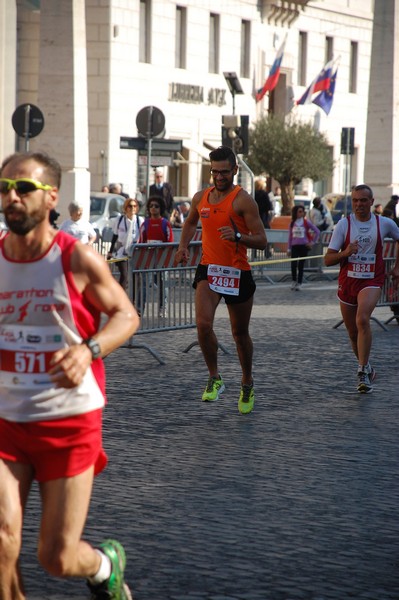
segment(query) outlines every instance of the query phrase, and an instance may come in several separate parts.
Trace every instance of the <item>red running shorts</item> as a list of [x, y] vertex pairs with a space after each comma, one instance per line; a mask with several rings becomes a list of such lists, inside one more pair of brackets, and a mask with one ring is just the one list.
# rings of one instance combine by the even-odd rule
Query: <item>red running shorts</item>
[[32, 466], [34, 470], [34, 478], [39, 482], [44, 482], [56, 479], [76, 476], [94, 465], [94, 475], [100, 473], [106, 465], [107, 457], [102, 447], [102, 408], [85, 414], [55, 420], [28, 422], [11, 422], [0, 418], [0, 458], [13, 462], [17, 462]]

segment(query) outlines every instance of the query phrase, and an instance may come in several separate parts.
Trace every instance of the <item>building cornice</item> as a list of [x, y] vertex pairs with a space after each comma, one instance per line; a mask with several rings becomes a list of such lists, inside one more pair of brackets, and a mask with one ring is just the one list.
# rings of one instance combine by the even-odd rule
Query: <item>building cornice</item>
[[259, 0], [259, 5], [262, 21], [267, 21], [269, 25], [272, 24], [276, 26], [285, 26], [289, 27], [299, 16], [301, 12], [305, 9], [310, 0], [295, 0], [291, 1], [287, 0]]

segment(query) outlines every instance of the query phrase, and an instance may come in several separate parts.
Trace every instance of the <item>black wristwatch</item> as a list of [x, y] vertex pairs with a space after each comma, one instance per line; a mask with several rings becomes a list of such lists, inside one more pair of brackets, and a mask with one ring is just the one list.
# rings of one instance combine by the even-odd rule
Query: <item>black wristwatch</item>
[[94, 360], [101, 357], [101, 349], [99, 343], [93, 338], [87, 338], [82, 341], [82, 343], [86, 345], [90, 350], [92, 355], [93, 360]]
[[237, 231], [236, 233], [235, 231], [235, 241], [238, 242], [241, 240], [242, 236], [242, 234], [241, 233]]

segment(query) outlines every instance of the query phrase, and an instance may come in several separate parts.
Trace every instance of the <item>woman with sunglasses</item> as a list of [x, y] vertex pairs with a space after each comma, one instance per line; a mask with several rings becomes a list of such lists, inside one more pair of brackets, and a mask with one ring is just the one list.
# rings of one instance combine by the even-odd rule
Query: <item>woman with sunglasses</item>
[[[127, 198], [124, 203], [123, 208], [123, 214], [115, 218], [112, 225], [113, 233], [110, 249], [107, 256], [108, 260], [113, 257], [119, 259], [116, 265], [120, 273], [119, 280], [120, 285], [126, 290], [128, 286], [128, 252], [132, 243], [137, 241], [139, 236], [140, 226], [144, 218], [137, 216], [140, 209], [138, 201], [132, 198]], [[135, 224], [135, 232], [132, 231]]]

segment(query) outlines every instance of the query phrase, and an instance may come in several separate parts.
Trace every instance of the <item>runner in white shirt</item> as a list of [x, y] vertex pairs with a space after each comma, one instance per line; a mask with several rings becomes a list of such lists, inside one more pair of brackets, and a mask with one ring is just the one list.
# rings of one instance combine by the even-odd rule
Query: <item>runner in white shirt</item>
[[[353, 351], [358, 360], [358, 393], [370, 393], [373, 389], [371, 384], [377, 374], [369, 362], [372, 340], [370, 317], [379, 300], [386, 275], [382, 252], [384, 238], [388, 237], [399, 241], [399, 229], [392, 219], [376, 216], [370, 212], [374, 201], [373, 193], [370, 187], [361, 183], [352, 190], [352, 202], [353, 212], [350, 216], [339, 221], [335, 228], [324, 260], [327, 267], [340, 264], [338, 295], [342, 317], [348, 332]], [[398, 250], [394, 267], [389, 275], [393, 277], [395, 283], [399, 284], [399, 255]]]
[[43, 567], [54, 577], [80, 577], [86, 579], [93, 599], [131, 600], [130, 592], [124, 581], [125, 555], [122, 545], [115, 540], [105, 540], [96, 549], [82, 539], [94, 478], [106, 465], [106, 456], [102, 446], [102, 411], [105, 404], [105, 377], [102, 359], [137, 331], [139, 319], [127, 296], [112, 276], [107, 264], [97, 252], [67, 234], [51, 227], [48, 213], [57, 205], [61, 178], [61, 166], [53, 159], [40, 152], [15, 154], [4, 160], [0, 168], [0, 196], [9, 232], [0, 242], [0, 587], [0, 599], [26, 599], [19, 562], [23, 524], [28, 515], [27, 499], [34, 480], [38, 482], [41, 500], [41, 521], [38, 542], [38, 558]]

